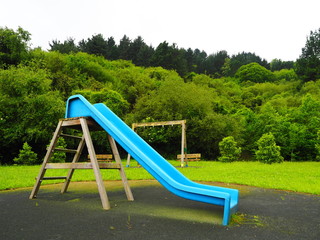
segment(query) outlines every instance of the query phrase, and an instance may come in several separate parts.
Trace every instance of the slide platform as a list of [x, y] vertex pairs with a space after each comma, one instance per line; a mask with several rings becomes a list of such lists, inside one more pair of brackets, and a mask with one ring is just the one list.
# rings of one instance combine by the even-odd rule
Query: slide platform
[[106, 132], [114, 138], [116, 142], [120, 145], [143, 167], [168, 190], [174, 194], [183, 198], [222, 206], [224, 207], [224, 211], [222, 225], [228, 225], [230, 220], [231, 215], [237, 211], [238, 201], [239, 195], [238, 190], [196, 183], [188, 179], [182, 174], [147, 143], [124, 122], [106, 106], [102, 103], [92, 104], [85, 99], [82, 95], [73, 95], [67, 101], [65, 118], [82, 117], [90, 117], [96, 121]]

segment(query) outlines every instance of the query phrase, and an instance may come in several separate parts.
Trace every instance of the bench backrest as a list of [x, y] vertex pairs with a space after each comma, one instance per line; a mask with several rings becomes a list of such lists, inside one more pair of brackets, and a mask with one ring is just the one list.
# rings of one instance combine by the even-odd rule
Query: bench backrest
[[[96, 157], [98, 161], [111, 161], [113, 157], [113, 155], [111, 154], [96, 154]], [[90, 156], [88, 154], [88, 160], [90, 160]]]
[[[193, 154], [184, 154], [184, 158], [191, 159], [200, 159], [201, 158], [201, 154], [200, 153], [197, 153]], [[177, 157], [177, 159], [181, 159], [181, 154], [178, 154]]]

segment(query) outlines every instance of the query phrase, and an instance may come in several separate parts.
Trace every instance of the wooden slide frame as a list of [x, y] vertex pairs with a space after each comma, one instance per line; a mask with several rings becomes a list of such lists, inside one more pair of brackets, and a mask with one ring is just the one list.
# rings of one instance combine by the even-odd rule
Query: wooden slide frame
[[[111, 208], [101, 174], [100, 169], [118, 169], [123, 183], [125, 192], [128, 200], [133, 201], [134, 199], [124, 171], [119, 153], [114, 139], [108, 134], [108, 138], [115, 161], [111, 163], [105, 162], [98, 162], [90, 134], [90, 130], [102, 130], [98, 124], [92, 119], [85, 117], [60, 119], [44, 159], [34, 186], [29, 198], [32, 199], [36, 197], [43, 180], [64, 179], [65, 181], [62, 187], [61, 193], [65, 193], [67, 190], [75, 169], [93, 169], [95, 176], [98, 189], [103, 209], [107, 210]], [[71, 163], [49, 163], [54, 151], [61, 151], [75, 154]], [[56, 148], [59, 137], [67, 137], [80, 140], [77, 149], [66, 149]], [[44, 177], [47, 169], [69, 169], [67, 176]], [[82, 130], [83, 136], [72, 135], [61, 133], [64, 127]], [[78, 162], [83, 149], [86, 144], [90, 158], [90, 162]]]

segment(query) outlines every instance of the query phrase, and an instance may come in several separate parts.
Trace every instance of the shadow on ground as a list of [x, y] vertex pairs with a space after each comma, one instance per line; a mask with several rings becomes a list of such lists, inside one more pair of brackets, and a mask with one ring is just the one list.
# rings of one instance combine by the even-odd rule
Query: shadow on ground
[[95, 182], [70, 183], [69, 193], [59, 194], [61, 184], [42, 186], [38, 194], [38, 198], [33, 200], [28, 199], [31, 189], [24, 189], [0, 192], [0, 239], [34, 239], [48, 240], [59, 239], [93, 239], [97, 240], [104, 239], [198, 239], [258, 239], [262, 240], [279, 239], [283, 240], [304, 239], [319, 239], [320, 233], [320, 196], [293, 193], [289, 192], [234, 185], [223, 185], [221, 186], [240, 189], [240, 202], [238, 214], [233, 217], [233, 223], [225, 227], [220, 225], [223, 211], [222, 207], [207, 204], [183, 199], [170, 193], [155, 181], [129, 181], [136, 201], [128, 202], [120, 182], [116, 181], [109, 181], [105, 183], [112, 209], [108, 211], [103, 211]]

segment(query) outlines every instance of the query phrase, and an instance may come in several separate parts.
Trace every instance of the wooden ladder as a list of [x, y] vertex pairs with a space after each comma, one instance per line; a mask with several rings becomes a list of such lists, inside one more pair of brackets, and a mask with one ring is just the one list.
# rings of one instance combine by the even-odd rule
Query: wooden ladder
[[[102, 130], [98, 124], [92, 119], [85, 117], [78, 117], [76, 118], [72, 118], [60, 119], [52, 138], [51, 142], [48, 148], [34, 186], [29, 198], [32, 199], [36, 197], [43, 180], [61, 179], [65, 180], [60, 193], [65, 193], [67, 190], [75, 169], [93, 169], [97, 185], [103, 208], [106, 210], [110, 209], [110, 205], [105, 187], [104, 186], [101, 174], [100, 169], [118, 169], [122, 180], [127, 198], [129, 201], [133, 201], [134, 199], [123, 168], [118, 150], [114, 139], [108, 134], [108, 139], [111, 147], [115, 162], [111, 163], [105, 162], [98, 162], [90, 134], [90, 130]], [[50, 159], [55, 151], [62, 151], [75, 154], [71, 163], [50, 163]], [[80, 140], [77, 149], [66, 149], [56, 148], [59, 137], [66, 137]], [[44, 177], [47, 169], [69, 169], [67, 176]], [[63, 128], [72, 128], [82, 130], [83, 135], [81, 137], [62, 133]], [[83, 149], [86, 144], [90, 158], [90, 162], [78, 162]]]

